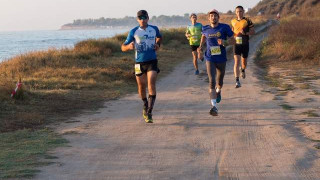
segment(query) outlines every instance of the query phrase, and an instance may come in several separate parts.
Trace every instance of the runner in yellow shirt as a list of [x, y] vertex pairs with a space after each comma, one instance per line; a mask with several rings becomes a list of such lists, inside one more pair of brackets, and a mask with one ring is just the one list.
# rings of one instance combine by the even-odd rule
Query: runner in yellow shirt
[[197, 59], [199, 58], [202, 62], [204, 58], [202, 54], [200, 53], [202, 52], [197, 52], [197, 50], [200, 44], [201, 37], [202, 25], [201, 23], [197, 23], [197, 16], [194, 12], [190, 15], [190, 19], [191, 23], [187, 28], [185, 36], [186, 36], [189, 41], [190, 46], [192, 51], [193, 59], [193, 64], [195, 68], [195, 75], [197, 75], [199, 74], [198, 63]]

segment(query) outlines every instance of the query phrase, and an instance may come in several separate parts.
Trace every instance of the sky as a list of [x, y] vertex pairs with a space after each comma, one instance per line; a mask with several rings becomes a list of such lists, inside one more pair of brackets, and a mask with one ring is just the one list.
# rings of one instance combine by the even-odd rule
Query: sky
[[92, 18], [94, 19], [102, 17], [109, 18], [122, 18], [126, 16], [136, 16], [137, 10], [144, 9], [148, 11], [150, 17], [162, 15], [183, 15], [186, 13], [206, 13], [212, 9], [216, 9], [221, 12], [226, 12], [229, 10], [233, 10], [238, 5], [242, 5], [245, 9], [253, 7], [261, 0], [134, 0], [55, 0], [0, 0], [0, 31], [11, 31], [34, 30], [55, 30], [60, 28], [64, 24], [71, 23], [76, 19], [85, 19]]

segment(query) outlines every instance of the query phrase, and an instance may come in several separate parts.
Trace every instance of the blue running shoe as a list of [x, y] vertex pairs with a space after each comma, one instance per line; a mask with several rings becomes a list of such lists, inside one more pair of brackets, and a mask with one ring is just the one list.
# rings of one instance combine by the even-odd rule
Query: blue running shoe
[[240, 88], [241, 86], [241, 85], [240, 81], [236, 81], [236, 85], [235, 88]]
[[221, 89], [220, 92], [217, 93], [217, 95], [216, 102], [219, 103], [220, 103], [221, 99]]
[[195, 73], [195, 75], [199, 75], [199, 70], [196, 70]]
[[213, 116], [217, 116], [218, 114], [218, 109], [214, 106], [210, 109], [209, 114]]

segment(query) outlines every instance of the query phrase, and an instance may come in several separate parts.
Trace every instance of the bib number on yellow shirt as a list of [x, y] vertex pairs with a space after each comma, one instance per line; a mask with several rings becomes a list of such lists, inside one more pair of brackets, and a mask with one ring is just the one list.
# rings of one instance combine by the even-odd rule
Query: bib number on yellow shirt
[[242, 37], [236, 37], [236, 44], [242, 44]]
[[135, 75], [138, 75], [142, 74], [141, 68], [140, 64], [135, 64]]
[[211, 55], [221, 55], [221, 51], [220, 46], [212, 46], [211, 48], [210, 46]]

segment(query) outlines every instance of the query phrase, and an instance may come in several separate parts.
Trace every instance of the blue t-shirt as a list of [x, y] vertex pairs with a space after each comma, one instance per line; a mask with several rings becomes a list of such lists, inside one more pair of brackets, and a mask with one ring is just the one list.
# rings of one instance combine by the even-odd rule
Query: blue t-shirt
[[146, 29], [143, 29], [138, 26], [134, 28], [130, 31], [126, 40], [123, 45], [127, 45], [134, 41], [135, 49], [135, 58], [136, 62], [145, 62], [157, 59], [156, 53], [154, 49], [155, 44], [156, 42], [156, 38], [160, 38], [162, 37], [157, 26], [148, 25]]
[[227, 37], [231, 37], [233, 36], [233, 32], [228, 24], [219, 23], [217, 27], [213, 28], [209, 25], [203, 26], [202, 30], [202, 34], [206, 37], [207, 48], [205, 52], [205, 57], [207, 61], [221, 63], [221, 62], [225, 62], [227, 61], [226, 54], [226, 50], [224, 46], [220, 45], [218, 45], [218, 43], [217, 39], [222, 39], [226, 41]]

